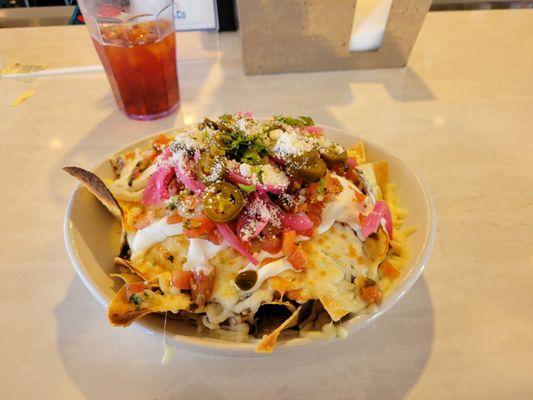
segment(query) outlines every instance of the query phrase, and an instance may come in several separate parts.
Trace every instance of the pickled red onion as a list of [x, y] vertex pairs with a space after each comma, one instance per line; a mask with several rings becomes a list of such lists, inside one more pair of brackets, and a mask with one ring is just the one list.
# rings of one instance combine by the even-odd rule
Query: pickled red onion
[[304, 126], [303, 129], [307, 131], [307, 132], [316, 136], [322, 136], [323, 134], [323, 128], [313, 125], [311, 126]]
[[251, 185], [251, 181], [245, 177], [241, 175], [241, 174], [230, 169], [228, 169], [227, 173], [227, 177], [229, 181], [235, 184], [238, 184]]
[[283, 227], [291, 230], [300, 231], [304, 231], [313, 228], [313, 223], [309, 217], [305, 213], [290, 214], [280, 213], [280, 221]]
[[252, 192], [248, 198], [245, 208], [239, 216], [237, 226], [237, 233], [239, 238], [243, 240], [249, 240], [259, 235], [266, 226], [272, 217], [269, 206], [265, 200], [264, 194], [262, 193]]
[[202, 193], [205, 189], [205, 185], [201, 182], [195, 179], [192, 172], [188, 167], [186, 162], [182, 163], [178, 162], [175, 167], [175, 171], [178, 178], [184, 185], [188, 189], [196, 193]]
[[226, 224], [221, 224], [217, 223], [216, 225], [218, 230], [224, 239], [239, 253], [249, 260], [252, 264], [257, 265], [258, 261], [254, 258], [252, 254], [249, 253], [246, 247], [240, 240], [233, 232], [230, 227]]
[[169, 198], [169, 193], [167, 187], [169, 183], [173, 176], [173, 171], [172, 167], [168, 164], [164, 164], [155, 171], [150, 177], [146, 187], [143, 192], [142, 203], [146, 205], [151, 205], [156, 204], [160, 202]]
[[[248, 178], [233, 170], [228, 169], [227, 173], [227, 177], [230, 182], [236, 184], [253, 185], [252, 181]], [[255, 186], [257, 190], [274, 194], [280, 194], [284, 193], [288, 186], [275, 185], [267, 184], [256, 184]]]
[[373, 210], [365, 219], [362, 225], [362, 232], [364, 239], [378, 230], [383, 218], [385, 221], [385, 227], [388, 234], [392, 240], [393, 235], [392, 218], [390, 210], [386, 202], [382, 200], [376, 202]]

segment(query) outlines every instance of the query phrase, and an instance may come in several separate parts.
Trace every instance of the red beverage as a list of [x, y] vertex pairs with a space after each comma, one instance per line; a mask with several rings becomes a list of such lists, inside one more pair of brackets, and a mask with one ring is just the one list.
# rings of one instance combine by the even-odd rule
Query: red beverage
[[175, 38], [173, 26], [170, 21], [161, 21], [121, 24], [113, 24], [100, 27], [102, 42], [93, 39], [94, 45], [106, 72], [111, 87], [118, 106], [131, 118], [145, 120], [155, 119], [168, 115], [177, 109], [179, 105], [179, 90], [176, 61]]

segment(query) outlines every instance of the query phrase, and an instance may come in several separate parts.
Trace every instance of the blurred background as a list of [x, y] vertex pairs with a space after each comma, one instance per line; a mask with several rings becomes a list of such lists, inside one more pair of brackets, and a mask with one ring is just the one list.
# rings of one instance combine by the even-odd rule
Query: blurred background
[[[0, 0], [0, 28], [38, 26], [49, 26], [82, 23], [77, 11], [75, 0]], [[236, 30], [238, 26], [235, 0], [175, 0], [177, 30], [187, 30], [210, 29], [222, 31]], [[474, 0], [434, 0], [431, 7], [431, 11], [437, 11], [475, 9], [528, 8], [533, 8], [533, 0], [496, 0], [492, 1]]]

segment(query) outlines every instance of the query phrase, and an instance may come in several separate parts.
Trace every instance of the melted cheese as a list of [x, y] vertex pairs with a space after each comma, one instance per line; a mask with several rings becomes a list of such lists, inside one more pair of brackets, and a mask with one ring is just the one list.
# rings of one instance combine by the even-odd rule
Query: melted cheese
[[365, 163], [367, 164], [357, 165], [356, 169], [362, 177], [364, 181], [369, 196], [372, 200], [373, 203], [382, 198], [382, 194], [375, 175], [373, 167], [371, 163]]
[[163, 241], [168, 237], [181, 234], [183, 230], [181, 223], [175, 224], [168, 224], [166, 217], [138, 231], [134, 234], [128, 234], [128, 243], [132, 252], [132, 258], [135, 258], [139, 254], [145, 251], [154, 245]]
[[212, 271], [212, 267], [208, 260], [215, 256], [215, 255], [229, 246], [225, 240], [219, 246], [207, 240], [196, 238], [189, 239], [189, 246], [186, 258], [187, 259], [182, 268], [187, 271], [202, 272], [207, 275]]
[[293, 270], [292, 265], [288, 262], [286, 258], [284, 258], [268, 263], [257, 269], [253, 264], [249, 264], [244, 270], [255, 269], [257, 270], [258, 278], [255, 284], [248, 292], [253, 292], [259, 289], [262, 285], [265, 280], [269, 278], [277, 275], [287, 270]]
[[345, 178], [334, 174], [335, 178], [339, 180], [343, 188], [343, 189], [333, 201], [326, 203], [322, 216], [322, 222], [317, 228], [317, 232], [321, 234], [329, 230], [336, 221], [346, 223], [356, 232], [360, 232], [359, 215], [362, 210], [362, 206], [357, 200], [354, 192], [360, 192], [356, 186]]

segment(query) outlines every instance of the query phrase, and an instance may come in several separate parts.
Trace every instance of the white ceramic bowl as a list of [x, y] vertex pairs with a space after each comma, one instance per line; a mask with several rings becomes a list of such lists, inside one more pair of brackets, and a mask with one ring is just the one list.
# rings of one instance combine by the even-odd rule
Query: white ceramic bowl
[[[119, 287], [118, 281], [109, 277], [109, 273], [116, 272], [113, 260], [118, 253], [118, 240], [111, 240], [118, 237], [117, 223], [109, 213], [87, 189], [78, 186], [69, 199], [64, 224], [64, 235], [67, 252], [76, 271], [88, 289], [105, 308]], [[403, 269], [395, 289], [384, 300], [376, 311], [353, 316], [344, 325], [349, 334], [353, 334], [387, 312], [413, 285], [420, 275], [428, 260], [433, 247], [436, 221], [434, 207], [427, 189], [420, 179], [400, 160], [383, 149], [365, 140], [368, 160], [387, 160], [389, 164], [390, 180], [397, 184], [401, 203], [409, 212], [404, 226], [416, 226], [417, 230], [409, 239], [408, 243], [412, 256], [407, 266]], [[205, 353], [234, 356], [254, 356], [255, 343], [238, 343], [214, 339], [198, 333], [195, 328], [183, 322], [169, 319], [167, 323], [167, 342], [181, 348]], [[280, 338], [273, 354], [279, 354], [298, 347], [329, 343], [331, 341], [315, 340], [304, 338]], [[164, 319], [159, 315], [150, 315], [134, 323], [146, 332], [155, 335], [162, 335]], [[331, 127], [323, 127], [326, 136], [348, 148], [361, 139], [346, 132]], [[113, 172], [108, 157], [96, 164], [92, 171], [102, 178], [113, 178]], [[157, 135], [154, 135], [133, 143], [116, 152], [121, 153], [145, 144]]]

